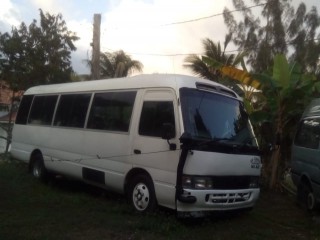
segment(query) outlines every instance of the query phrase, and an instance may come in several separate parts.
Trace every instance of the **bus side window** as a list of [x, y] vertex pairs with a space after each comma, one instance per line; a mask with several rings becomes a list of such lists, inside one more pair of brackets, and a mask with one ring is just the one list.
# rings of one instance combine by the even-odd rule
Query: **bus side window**
[[35, 96], [31, 107], [30, 115], [28, 121], [29, 124], [46, 125], [51, 125], [55, 107], [58, 97], [57, 95], [49, 95], [47, 96]]
[[17, 115], [15, 123], [17, 124], [21, 124], [23, 125], [27, 124], [28, 114], [29, 116], [30, 109], [34, 95], [24, 95], [21, 101]]
[[127, 132], [129, 131], [130, 122], [132, 114], [133, 106], [135, 101], [136, 93], [135, 91], [130, 91], [126, 92], [112, 92], [96, 93], [93, 100], [87, 126], [88, 129], [106, 130], [110, 131]]
[[57, 126], [68, 127], [83, 128], [85, 123], [85, 120], [89, 104], [91, 98], [91, 94], [87, 93], [85, 94], [70, 94], [62, 95], [59, 102], [54, 122], [54, 125]]
[[145, 136], [162, 137], [162, 128], [164, 123], [170, 123], [175, 129], [174, 109], [173, 102], [169, 101], [144, 101], [140, 119], [139, 128], [139, 134]]

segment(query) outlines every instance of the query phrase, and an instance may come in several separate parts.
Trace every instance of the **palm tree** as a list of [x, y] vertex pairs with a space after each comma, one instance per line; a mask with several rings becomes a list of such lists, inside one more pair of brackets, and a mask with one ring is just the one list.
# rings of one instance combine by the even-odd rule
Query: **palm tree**
[[[224, 49], [222, 49], [219, 41], [217, 44], [208, 38], [201, 40], [204, 48], [204, 56], [207, 58], [212, 59], [216, 62], [218, 62], [226, 66], [234, 66], [238, 64], [240, 60], [236, 55], [232, 54], [226, 54], [225, 50], [231, 39], [231, 34], [225, 36]], [[196, 75], [200, 77], [219, 82], [221, 82], [221, 73], [215, 68], [211, 66], [204, 61], [202, 57], [195, 54], [191, 54], [185, 58], [185, 64], [183, 66], [189, 69]]]
[[112, 52], [113, 53], [108, 52], [102, 53], [100, 56], [100, 60], [101, 78], [109, 78], [126, 77], [130, 75], [135, 71], [142, 72], [143, 64], [139, 61], [133, 59], [127, 54], [122, 50], [118, 50], [120, 51]]
[[[126, 77], [131, 75], [135, 71], [142, 72], [143, 66], [143, 65], [140, 61], [132, 59], [131, 57], [122, 50], [118, 50], [120, 51], [110, 52], [100, 53], [100, 78], [113, 78]], [[87, 63], [91, 68], [92, 62], [93, 61], [88, 60], [87, 59]]]

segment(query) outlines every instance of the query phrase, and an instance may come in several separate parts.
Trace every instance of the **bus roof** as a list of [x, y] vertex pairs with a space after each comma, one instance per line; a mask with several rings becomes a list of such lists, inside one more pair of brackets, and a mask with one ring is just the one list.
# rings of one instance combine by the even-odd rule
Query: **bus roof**
[[197, 88], [197, 84], [203, 84], [201, 85], [223, 90], [222, 93], [230, 95], [236, 98], [240, 98], [235, 92], [224, 86], [218, 83], [211, 81], [191, 76], [175, 74], [143, 74], [131, 77], [106, 79], [86, 81], [69, 83], [65, 83], [48, 85], [42, 85], [29, 88], [24, 94], [26, 95], [49, 94], [60, 93], [87, 92], [94, 91], [113, 90], [134, 89], [147, 88], [168, 87], [176, 90], [177, 92], [181, 87]]

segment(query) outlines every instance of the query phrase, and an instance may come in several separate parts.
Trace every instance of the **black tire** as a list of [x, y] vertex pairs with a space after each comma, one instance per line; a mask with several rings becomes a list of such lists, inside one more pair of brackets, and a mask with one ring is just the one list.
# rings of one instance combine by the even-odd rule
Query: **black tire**
[[36, 178], [43, 181], [47, 179], [47, 171], [44, 165], [44, 163], [43, 158], [41, 154], [36, 154], [38, 155], [35, 155], [32, 161], [30, 168], [32, 175]]
[[297, 196], [298, 200], [307, 211], [312, 212], [318, 209], [318, 204], [315, 197], [311, 187], [310, 186], [310, 185], [304, 182], [303, 182], [299, 184], [297, 192]]
[[128, 199], [132, 205], [135, 210], [141, 213], [150, 212], [154, 211], [156, 208], [157, 204], [154, 187], [152, 180], [148, 176], [144, 175], [136, 175], [132, 180], [129, 186], [128, 197]]

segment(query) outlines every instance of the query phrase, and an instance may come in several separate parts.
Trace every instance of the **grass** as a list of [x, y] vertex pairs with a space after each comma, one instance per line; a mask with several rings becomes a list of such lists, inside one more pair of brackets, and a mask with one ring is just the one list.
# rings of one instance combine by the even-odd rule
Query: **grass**
[[311, 216], [296, 206], [293, 196], [282, 193], [276, 193], [263, 190], [257, 205], [252, 212], [237, 214], [215, 214], [207, 218], [196, 220], [182, 221], [177, 219], [174, 212], [165, 209], [161, 209], [155, 213], [144, 215], [136, 214], [122, 196], [86, 185], [79, 182], [56, 179], [44, 184], [37, 181], [26, 171], [26, 165], [12, 161], [0, 161], [0, 239], [80, 239], [211, 239], [316, 239], [320, 240], [319, 217]]

